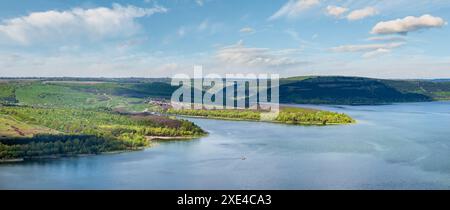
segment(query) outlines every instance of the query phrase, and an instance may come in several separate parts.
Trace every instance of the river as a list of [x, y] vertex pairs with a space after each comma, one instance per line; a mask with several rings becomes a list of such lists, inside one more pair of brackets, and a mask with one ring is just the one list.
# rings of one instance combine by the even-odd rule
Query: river
[[225, 121], [201, 119], [190, 119], [209, 132], [209, 136], [197, 140], [185, 141], [161, 142], [156, 146], [142, 151], [119, 154], [37, 161], [14, 164], [0, 164], [0, 189], [450, 189], [450, 102], [433, 102], [431, 103], [414, 103], [377, 106], [311, 106], [319, 108], [348, 114], [357, 120], [357, 124], [337, 126], [295, 126], [269, 123]]

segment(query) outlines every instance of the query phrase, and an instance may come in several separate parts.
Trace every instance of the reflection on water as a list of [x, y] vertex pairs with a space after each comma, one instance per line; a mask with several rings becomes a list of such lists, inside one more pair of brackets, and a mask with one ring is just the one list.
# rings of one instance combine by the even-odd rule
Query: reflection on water
[[27, 163], [0, 165], [0, 188], [5, 189], [160, 189], [428, 189], [450, 189], [450, 110], [450, 103], [437, 102], [375, 106], [310, 106], [346, 113], [357, 119], [358, 123], [353, 125], [324, 127], [304, 127], [265, 123], [224, 121], [197, 119], [190, 119], [210, 132], [209, 136], [198, 140], [161, 143], [156, 147], [144, 151], [111, 155], [31, 162]]

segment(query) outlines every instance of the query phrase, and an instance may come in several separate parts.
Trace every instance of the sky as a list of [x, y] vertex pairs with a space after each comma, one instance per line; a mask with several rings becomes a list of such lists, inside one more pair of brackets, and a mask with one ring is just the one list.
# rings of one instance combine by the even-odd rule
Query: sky
[[113, 1], [73, 0], [1, 0], [0, 5], [0, 77], [170, 77], [178, 73], [192, 73], [194, 65], [202, 65], [205, 73], [276, 73], [283, 77], [311, 75], [335, 75], [383, 78], [450, 78], [450, 26], [450, 1], [446, 0], [157, 0], [117, 0]]

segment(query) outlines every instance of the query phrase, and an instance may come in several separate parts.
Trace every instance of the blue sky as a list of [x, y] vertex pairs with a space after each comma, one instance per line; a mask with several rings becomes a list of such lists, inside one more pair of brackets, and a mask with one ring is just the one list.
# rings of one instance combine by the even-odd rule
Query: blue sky
[[315, 75], [339, 75], [387, 78], [450, 78], [450, 29], [447, 23], [450, 19], [450, 2], [445, 0], [173, 0], [169, 1], [144, 0], [88, 1], [82, 0], [2, 0], [0, 4], [0, 76], [73, 76], [96, 77], [157, 77], [172, 76], [177, 73], [188, 73], [193, 71], [193, 65], [203, 65], [206, 73], [277, 73], [282, 76]]

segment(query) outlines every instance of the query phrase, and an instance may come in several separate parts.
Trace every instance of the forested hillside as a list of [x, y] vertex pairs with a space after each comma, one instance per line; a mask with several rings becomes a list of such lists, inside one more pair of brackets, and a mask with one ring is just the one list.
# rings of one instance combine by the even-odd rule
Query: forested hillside
[[450, 83], [437, 83], [429, 81], [425, 81], [419, 82], [403, 80], [384, 80], [353, 77], [313, 77], [299, 80], [293, 79], [286, 79], [281, 81], [280, 92], [280, 101], [284, 103], [311, 104], [349, 104], [353, 105], [366, 104], [379, 104], [405, 102], [419, 102], [446, 99], [438, 96], [437, 90], [441, 88], [450, 88]]
[[[146, 99], [153, 98], [162, 98], [169, 99], [176, 87], [170, 85], [170, 79], [141, 79], [137, 78], [127, 79], [91, 79], [84, 81], [78, 78], [41, 79], [24, 80], [28, 82], [14, 82], [14, 80], [0, 82], [0, 103], [42, 104], [44, 102], [67, 106], [84, 102], [86, 107], [115, 107], [119, 106], [126, 107], [131, 104], [135, 111], [145, 107], [142, 102]], [[280, 102], [285, 103], [308, 104], [379, 104], [405, 102], [418, 102], [438, 100], [450, 100], [450, 80], [388, 80], [354, 77], [340, 77], [332, 76], [322, 77], [306, 76], [300, 77], [285, 78], [280, 80]]]

